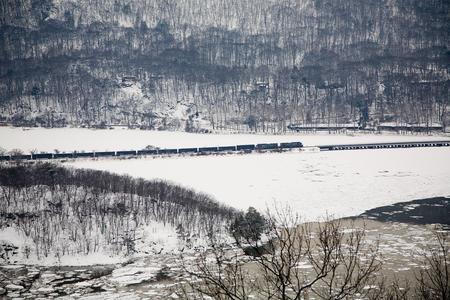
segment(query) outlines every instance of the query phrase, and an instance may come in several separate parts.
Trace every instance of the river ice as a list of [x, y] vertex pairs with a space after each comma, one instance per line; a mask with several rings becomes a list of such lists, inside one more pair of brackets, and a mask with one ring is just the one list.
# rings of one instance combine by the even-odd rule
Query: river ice
[[338, 217], [355, 215], [375, 207], [392, 204], [398, 202], [437, 196], [450, 196], [450, 148], [416, 148], [411, 149], [358, 150], [329, 152], [299, 152], [212, 156], [195, 156], [160, 158], [85, 160], [66, 163], [70, 166], [103, 170], [149, 179], [164, 179], [211, 195], [221, 202], [242, 209], [253, 206], [260, 210], [273, 209], [274, 203], [278, 206], [288, 205], [308, 220], [314, 220], [328, 214]]

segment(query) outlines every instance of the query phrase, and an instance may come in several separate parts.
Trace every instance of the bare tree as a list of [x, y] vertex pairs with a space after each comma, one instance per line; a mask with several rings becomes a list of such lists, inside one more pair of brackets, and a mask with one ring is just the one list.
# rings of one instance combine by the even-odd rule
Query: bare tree
[[[377, 244], [371, 244], [365, 241], [365, 228], [357, 228], [352, 224], [346, 228], [341, 221], [327, 219], [323, 222], [302, 224], [299, 217], [284, 209], [266, 215], [268, 229], [263, 238], [266, 242], [256, 241], [249, 239], [244, 243], [239, 243], [234, 250], [226, 250], [214, 241], [210, 250], [198, 256], [193, 268], [186, 271], [195, 279], [188, 284], [193, 292], [219, 299], [247, 299], [251, 296], [260, 299], [304, 299], [310, 296], [321, 299], [342, 299], [354, 296], [368, 297], [375, 291], [376, 275], [381, 266]], [[252, 253], [251, 257], [243, 257], [243, 252]]]
[[429, 246], [423, 256], [423, 267], [416, 275], [417, 284], [416, 289], [416, 293], [423, 299], [450, 299], [450, 242], [448, 238], [448, 232], [436, 231], [435, 234], [436, 240], [438, 244], [437, 247]]
[[242, 260], [241, 253], [232, 251], [223, 244], [218, 243], [213, 245], [211, 251], [200, 253], [196, 259], [195, 264], [195, 270], [190, 270], [190, 265], [184, 264], [184, 268], [188, 275], [192, 276], [199, 281], [189, 283], [188, 286], [181, 286], [182, 295], [189, 299], [193, 297], [200, 298], [203, 296], [208, 296], [218, 300], [225, 299], [241, 300], [242, 299], [250, 299], [251, 294], [256, 291], [250, 283], [250, 286], [248, 280], [252, 275], [245, 266], [246, 262]]

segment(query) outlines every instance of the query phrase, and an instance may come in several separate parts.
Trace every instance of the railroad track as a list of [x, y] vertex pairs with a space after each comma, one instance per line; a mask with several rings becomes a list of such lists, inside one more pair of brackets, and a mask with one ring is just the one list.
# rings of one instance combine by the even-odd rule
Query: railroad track
[[0, 156], [0, 161], [35, 160], [59, 160], [66, 159], [89, 158], [116, 157], [162, 156], [194, 154], [203, 155], [225, 153], [251, 153], [255, 151], [284, 151], [296, 149], [302, 149], [317, 148], [321, 151], [363, 150], [368, 149], [382, 149], [405, 148], [430, 147], [450, 147], [450, 140], [446, 141], [403, 142], [391, 143], [346, 144], [336, 145], [324, 145], [304, 147], [301, 142], [255, 144], [249, 144], [230, 146], [202, 147], [198, 148], [177, 148], [155, 149], [115, 151], [82, 152], [60, 153], [40, 153], [28, 154], [6, 155]]
[[429, 147], [450, 147], [450, 140], [446, 141], [436, 141], [414, 142], [408, 142], [386, 143], [351, 144], [333, 145], [321, 145], [316, 147], [322, 151], [330, 151], [351, 150], [374, 149], [383, 149], [402, 148], [406, 148]]

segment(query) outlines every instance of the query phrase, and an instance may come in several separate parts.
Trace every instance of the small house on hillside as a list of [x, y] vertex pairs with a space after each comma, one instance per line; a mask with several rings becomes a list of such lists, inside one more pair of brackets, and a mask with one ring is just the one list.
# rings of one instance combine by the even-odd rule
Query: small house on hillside
[[137, 77], [133, 76], [123, 76], [122, 79], [121, 86], [124, 87], [129, 87], [137, 83], [138, 80]]

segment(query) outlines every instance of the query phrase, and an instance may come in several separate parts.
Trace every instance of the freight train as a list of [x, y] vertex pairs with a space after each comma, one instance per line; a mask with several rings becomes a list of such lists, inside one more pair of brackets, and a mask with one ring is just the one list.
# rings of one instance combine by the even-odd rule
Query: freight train
[[283, 143], [247, 144], [231, 146], [204, 147], [196, 148], [176, 148], [154, 149], [135, 150], [117, 151], [76, 152], [60, 153], [39, 153], [15, 155], [4, 155], [0, 156], [0, 161], [21, 160], [62, 159], [85, 158], [112, 157], [136, 156], [153, 155], [161, 155], [184, 154], [205, 154], [231, 152], [245, 152], [275, 150], [287, 150], [304, 147], [301, 142], [285, 142]]

